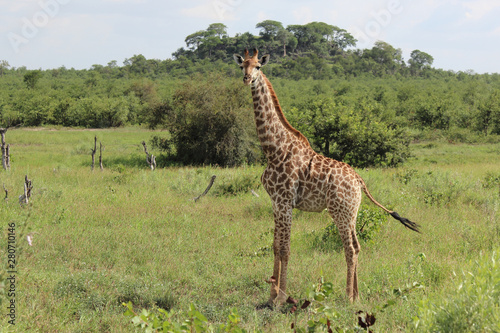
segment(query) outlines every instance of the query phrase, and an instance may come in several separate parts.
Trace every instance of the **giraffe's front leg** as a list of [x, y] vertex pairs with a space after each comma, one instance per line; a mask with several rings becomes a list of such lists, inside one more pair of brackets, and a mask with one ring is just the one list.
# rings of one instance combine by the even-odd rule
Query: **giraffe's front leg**
[[292, 210], [291, 206], [283, 206], [273, 205], [275, 220], [275, 224], [273, 248], [274, 252], [274, 265], [270, 296], [269, 305], [278, 306], [286, 302], [287, 297], [286, 293], [287, 277], [287, 269], [290, 250], [290, 240], [292, 216]]

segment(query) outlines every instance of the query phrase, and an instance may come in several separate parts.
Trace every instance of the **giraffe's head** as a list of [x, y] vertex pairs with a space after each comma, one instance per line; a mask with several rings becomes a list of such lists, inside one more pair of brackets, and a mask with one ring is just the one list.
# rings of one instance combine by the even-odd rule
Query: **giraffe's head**
[[252, 55], [250, 58], [249, 51], [245, 48], [244, 58], [238, 54], [234, 54], [233, 57], [236, 62], [240, 67], [243, 71], [244, 75], [243, 81], [245, 85], [249, 85], [250, 83], [255, 81], [260, 74], [260, 68], [268, 63], [270, 57], [269, 54], [263, 55], [259, 62], [258, 55], [258, 50], [254, 49], [253, 57]]

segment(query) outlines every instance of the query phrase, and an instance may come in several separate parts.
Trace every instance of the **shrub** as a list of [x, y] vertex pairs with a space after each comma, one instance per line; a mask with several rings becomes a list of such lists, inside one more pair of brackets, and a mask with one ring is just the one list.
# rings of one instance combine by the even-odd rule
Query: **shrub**
[[409, 145], [411, 139], [404, 129], [382, 122], [371, 110], [372, 106], [363, 104], [356, 106], [347, 105], [345, 101], [324, 99], [317, 101], [312, 100], [292, 108], [289, 116], [291, 123], [296, 124], [297, 128], [302, 132], [321, 153], [328, 157], [343, 161], [357, 167], [380, 166], [396, 166], [402, 163], [410, 156]]
[[492, 172], [487, 172], [482, 182], [483, 187], [489, 189], [497, 187], [500, 187], [500, 173], [498, 174], [496, 174]]
[[184, 84], [175, 92], [171, 102], [167, 102], [154, 108], [154, 124], [163, 121], [163, 125], [170, 133], [171, 137], [167, 139], [156, 138], [156, 143], [160, 143], [159, 148], [169, 153], [170, 158], [188, 165], [209, 165], [234, 166], [246, 163], [255, 163], [260, 157], [260, 152], [256, 136], [252, 113], [250, 107], [250, 95], [247, 89], [242, 89], [241, 84], [229, 83], [219, 75], [213, 75], [207, 79], [196, 78]]
[[226, 195], [236, 195], [240, 193], [245, 193], [258, 188], [261, 184], [260, 180], [260, 176], [240, 174], [233, 177], [227, 178], [223, 178], [221, 182], [216, 186], [215, 190], [215, 194], [219, 196]]
[[67, 110], [67, 119], [68, 123], [62, 125], [68, 125], [94, 128], [113, 127], [123, 126], [127, 120], [129, 110], [125, 98], [116, 99], [98, 98], [82, 98], [73, 103]]
[[236, 309], [233, 309], [227, 319], [227, 323], [216, 326], [209, 323], [207, 318], [200, 312], [196, 308], [192, 303], [188, 312], [183, 315], [187, 318], [181, 322], [177, 322], [174, 318], [174, 311], [169, 312], [160, 308], [155, 311], [149, 311], [143, 308], [140, 313], [136, 313], [133, 308], [132, 303], [123, 304], [127, 309], [124, 315], [130, 318], [135, 327], [139, 327], [143, 329], [147, 332], [171, 332], [175, 333], [192, 332], [222, 332], [243, 333], [247, 331], [241, 328], [241, 319]]
[[[376, 207], [365, 205], [364, 204], [359, 208], [356, 226], [356, 231], [359, 242], [368, 242], [373, 240], [380, 230], [381, 226], [387, 219], [383, 211]], [[324, 231], [321, 236], [316, 237], [315, 244], [322, 248], [328, 248], [341, 249], [343, 246], [337, 227], [333, 221], [324, 229]]]

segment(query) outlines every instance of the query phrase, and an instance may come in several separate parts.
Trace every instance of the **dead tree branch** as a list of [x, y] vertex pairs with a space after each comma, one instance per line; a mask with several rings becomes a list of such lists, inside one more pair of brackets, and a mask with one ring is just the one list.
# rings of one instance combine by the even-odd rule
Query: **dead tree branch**
[[147, 156], [147, 160], [146, 160], [151, 169], [151, 170], [155, 170], [156, 166], [156, 160], [154, 155], [148, 153], [146, 143], [145, 141], [142, 141], [142, 144], [144, 148], [145, 153]]
[[92, 160], [91, 169], [93, 172], [94, 168], [95, 162], [95, 157], [97, 145], [96, 146], [97, 141], [97, 137], [95, 135], [94, 140], [94, 147], [95, 148], [91, 149], [91, 154]]
[[5, 171], [10, 169], [10, 144], [8, 145], [6, 144], [5, 139], [5, 135], [8, 129], [8, 127], [6, 128], [0, 128], [1, 142], [2, 161], [2, 165]]
[[100, 148], [99, 163], [101, 171], [103, 170], [102, 157], [102, 152], [104, 149], [104, 147], [100, 141]]
[[209, 183], [207, 187], [203, 193], [197, 197], [193, 199], [196, 202], [202, 197], [206, 195], [211, 188], [216, 178], [216, 175], [213, 175], [211, 178]]
[[7, 201], [8, 199], [8, 191], [6, 187], [5, 188], [5, 184], [3, 184], [3, 188], [5, 192], [5, 196], [4, 201]]
[[24, 190], [24, 194], [20, 195], [19, 198], [19, 202], [21, 206], [27, 205], [29, 203], [29, 199], [30, 199], [33, 186], [32, 185], [32, 181], [28, 179], [27, 174], [25, 177]]

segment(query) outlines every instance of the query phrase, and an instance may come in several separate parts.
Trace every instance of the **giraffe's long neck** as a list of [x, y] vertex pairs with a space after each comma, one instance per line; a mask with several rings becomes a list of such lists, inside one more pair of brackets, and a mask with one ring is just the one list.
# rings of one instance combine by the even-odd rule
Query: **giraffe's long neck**
[[264, 152], [269, 161], [283, 160], [286, 155], [290, 154], [294, 146], [310, 147], [306, 138], [297, 130], [288, 123], [279, 104], [277, 97], [271, 84], [265, 75], [262, 72], [252, 84], [252, 93], [256, 126], [259, 139]]

